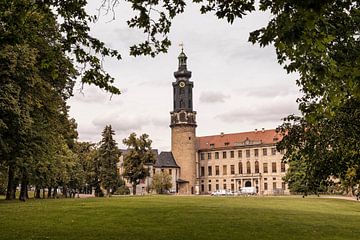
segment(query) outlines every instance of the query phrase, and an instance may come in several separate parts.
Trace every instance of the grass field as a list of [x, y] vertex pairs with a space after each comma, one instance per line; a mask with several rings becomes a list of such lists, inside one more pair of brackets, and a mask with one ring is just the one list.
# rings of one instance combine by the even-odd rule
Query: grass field
[[147, 196], [145, 197], [118, 197], [94, 199], [30, 200], [24, 203], [15, 201], [11, 202], [0, 200], [0, 240], [14, 239], [18, 240], [31, 239], [57, 239], [61, 240], [82, 239], [86, 240], [97, 239], [139, 239], [150, 240], [165, 239], [170, 240], [177, 239], [181, 240], [200, 239], [309, 239], [360, 239], [360, 202], [333, 199], [286, 197], [186, 197], [164, 196]]

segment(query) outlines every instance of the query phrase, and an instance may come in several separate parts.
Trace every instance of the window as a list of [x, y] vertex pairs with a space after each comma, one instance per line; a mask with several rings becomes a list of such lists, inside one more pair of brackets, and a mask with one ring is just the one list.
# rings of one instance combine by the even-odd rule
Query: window
[[234, 151], [230, 151], [230, 158], [234, 158]]
[[271, 153], [272, 155], [276, 155], [276, 148], [271, 148]]
[[255, 157], [258, 157], [259, 155], [259, 150], [258, 149], [254, 149], [254, 153]]
[[219, 152], [215, 152], [215, 159], [219, 159]]
[[242, 162], [239, 162], [238, 166], [238, 170], [239, 174], [243, 174], [243, 169]]
[[250, 158], [250, 150], [246, 150], [246, 157], [249, 158]]
[[229, 146], [229, 142], [225, 142], [224, 144], [225, 146]]
[[268, 173], [268, 164], [267, 163], [263, 163], [263, 171], [264, 173]]
[[223, 159], [226, 159], [227, 157], [227, 152], [223, 151], [225, 152], [222, 152]]
[[232, 182], [231, 187], [231, 191], [234, 191], [234, 184]]
[[205, 153], [200, 153], [200, 160], [204, 160], [205, 158]]
[[215, 175], [218, 176], [219, 174], [219, 166], [215, 166]]
[[212, 176], [212, 166], [208, 166], [208, 176]]
[[286, 190], [286, 186], [285, 182], [282, 182], [282, 190]]
[[236, 174], [235, 173], [235, 166], [233, 165], [230, 166], [231, 170], [230, 168], [231, 174], [232, 175]]
[[238, 150], [238, 158], [242, 158], [242, 150]]
[[277, 187], [277, 183], [275, 182], [273, 182], [273, 189], [274, 191]]
[[169, 169], [169, 175], [172, 175], [172, 169]]
[[259, 163], [257, 160], [255, 163], [255, 173], [259, 173]]
[[250, 174], [251, 172], [251, 166], [249, 161], [248, 160], [246, 164], [247, 174]]
[[286, 170], [285, 165], [286, 164], [282, 162], [281, 165], [281, 172], [285, 172]]
[[203, 167], [201, 167], [200, 175], [202, 178], [205, 174], [205, 168]]
[[227, 165], [223, 165], [223, 175], [227, 175]]
[[153, 175], [155, 175], [155, 169], [153, 169]]
[[272, 173], [276, 173], [277, 172], [276, 167], [276, 162], [272, 162]]
[[263, 148], [263, 156], [267, 156], [267, 148]]
[[204, 192], [204, 184], [201, 184], [201, 192]]
[[211, 153], [207, 153], [207, 159], [210, 160], [211, 158]]
[[219, 190], [219, 184], [216, 184], [216, 190]]
[[211, 189], [211, 184], [208, 184], [208, 190], [210, 193]]
[[223, 184], [223, 189], [226, 190], [227, 186], [226, 184]]
[[268, 190], [268, 183], [266, 181], [264, 184], [264, 190]]

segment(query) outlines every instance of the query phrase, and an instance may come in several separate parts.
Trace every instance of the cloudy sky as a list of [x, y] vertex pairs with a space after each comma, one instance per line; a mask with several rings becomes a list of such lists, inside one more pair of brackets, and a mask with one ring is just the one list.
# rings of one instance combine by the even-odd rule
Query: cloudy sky
[[[124, 147], [121, 141], [132, 132], [139, 134], [147, 133], [153, 141], [153, 147], [162, 150], [170, 150], [170, 112], [172, 108], [172, 92], [173, 72], [177, 70], [177, 57], [180, 52], [179, 43], [184, 42], [184, 50], [188, 57], [188, 68], [192, 73], [192, 80], [194, 84], [194, 108], [197, 112], [197, 136], [213, 135], [221, 132], [231, 133], [264, 128], [271, 129], [281, 124], [281, 118], [297, 112], [296, 98], [300, 96], [295, 82], [296, 76], [287, 74], [277, 62], [274, 47], [261, 48], [247, 42], [249, 32], [264, 26], [270, 18], [268, 14], [257, 12], [237, 21], [232, 25], [211, 15], [200, 15], [198, 5], [188, 5], [185, 13], [174, 19], [170, 38], [173, 43], [167, 54], [160, 55], [155, 58], [147, 57], [129, 57], [129, 46], [142, 41], [146, 38], [140, 31], [128, 28], [125, 21], [132, 16], [131, 8], [124, 3], [116, 8], [116, 18], [113, 22], [110, 15], [100, 16], [100, 20], [92, 27], [92, 34], [122, 53], [123, 60], [105, 59], [104, 68], [117, 79], [115, 84], [123, 91], [120, 96], [113, 96], [92, 86], [84, 86], [81, 92], [80, 85], [76, 86], [73, 98], [69, 101], [71, 117], [75, 118], [78, 124], [79, 140], [97, 142], [101, 140], [101, 130], [108, 124], [112, 125], [116, 133], [116, 139], [120, 147]], [[91, 1], [88, 7], [89, 13], [96, 15], [99, 1]]]

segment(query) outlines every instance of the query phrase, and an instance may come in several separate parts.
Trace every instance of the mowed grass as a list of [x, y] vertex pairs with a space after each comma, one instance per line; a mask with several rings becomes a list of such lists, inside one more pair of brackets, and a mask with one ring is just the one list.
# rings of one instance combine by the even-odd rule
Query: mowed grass
[[61, 240], [82, 239], [119, 239], [123, 240], [132, 239], [164, 239], [168, 240], [211, 239], [304, 239], [360, 239], [360, 202], [332, 199], [289, 197], [205, 197], [145, 196], [143, 197], [120, 197], [89, 199], [30, 200], [24, 203], [0, 200], [0, 240], [11, 239], [57, 239]]

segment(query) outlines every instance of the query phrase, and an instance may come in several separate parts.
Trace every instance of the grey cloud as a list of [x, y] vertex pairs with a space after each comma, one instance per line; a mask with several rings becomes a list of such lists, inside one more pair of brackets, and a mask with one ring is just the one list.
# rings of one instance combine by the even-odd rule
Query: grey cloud
[[262, 105], [235, 109], [231, 111], [221, 114], [217, 115], [215, 118], [219, 119], [224, 122], [228, 123], [243, 122], [249, 122], [261, 124], [267, 122], [279, 122], [283, 118], [291, 114], [297, 114], [299, 113], [297, 104], [295, 102], [283, 101], [284, 102], [279, 101], [275, 101], [270, 103], [266, 103]]
[[260, 98], [267, 98], [282, 97], [291, 95], [292, 96], [296, 96], [300, 94], [298, 90], [294, 89], [294, 87], [287, 86], [282, 84], [281, 86], [280, 84], [276, 86], [268, 86], [248, 88], [237, 89], [235, 90], [238, 94], [240, 92], [244, 96]]
[[[75, 87], [74, 96], [72, 99], [72, 101], [87, 103], [98, 103], [102, 104], [107, 103], [114, 103], [114, 102], [118, 104], [122, 103], [119, 96], [111, 94], [96, 87], [92, 86], [88, 86], [80, 87], [80, 86], [76, 88]], [[121, 93], [123, 94], [127, 92], [127, 89], [120, 89]]]
[[139, 130], [143, 129], [141, 128], [148, 123], [148, 119], [144, 117], [132, 117], [122, 113], [114, 113], [116, 114], [112, 114], [105, 116], [99, 117], [94, 119], [92, 122], [96, 127], [100, 127], [102, 128], [106, 126], [107, 125], [111, 124], [114, 130], [119, 133], [131, 131]]
[[151, 121], [152, 125], [159, 127], [165, 127], [167, 128], [169, 124], [170, 118], [169, 116], [169, 119], [161, 118], [152, 118]]
[[111, 124], [113, 128], [116, 132], [122, 133], [126, 133], [130, 131], [134, 131], [143, 129], [146, 126], [150, 125], [158, 127], [168, 127], [169, 123], [169, 119], [163, 119], [154, 117], [154, 118], [139, 115], [137, 116], [128, 116], [122, 113], [114, 113], [109, 115], [96, 118], [92, 122], [96, 128], [100, 127], [101, 129], [107, 125]]
[[226, 98], [227, 99], [231, 97], [228, 95], [226, 95], [220, 92], [206, 91], [207, 92], [202, 92], [200, 96], [200, 102], [205, 103], [220, 103], [225, 102]]
[[171, 83], [170, 84], [168, 80], [160, 80], [152, 81], [148, 80], [150, 81], [144, 81], [139, 83], [138, 86], [142, 86], [159, 87], [169, 87]]
[[262, 48], [248, 44], [242, 44], [242, 46], [237, 45], [233, 44], [229, 44], [227, 53], [228, 53], [228, 57], [230, 60], [237, 59], [241, 59], [249, 61], [265, 61], [263, 60], [273, 61], [276, 59], [276, 55], [275, 51], [273, 47], [268, 47]]

